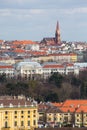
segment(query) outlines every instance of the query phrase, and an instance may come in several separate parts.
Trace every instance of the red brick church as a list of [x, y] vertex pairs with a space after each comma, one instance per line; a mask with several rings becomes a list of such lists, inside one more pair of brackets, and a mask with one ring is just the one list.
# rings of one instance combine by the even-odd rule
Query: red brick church
[[57, 21], [56, 29], [55, 33], [55, 37], [51, 37], [43, 38], [43, 41], [42, 39], [41, 44], [48, 45], [61, 45], [61, 41], [60, 34], [59, 22]]

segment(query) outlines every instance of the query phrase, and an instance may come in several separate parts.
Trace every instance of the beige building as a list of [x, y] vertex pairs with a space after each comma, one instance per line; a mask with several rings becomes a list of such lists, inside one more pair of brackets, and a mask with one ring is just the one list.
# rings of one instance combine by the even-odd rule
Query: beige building
[[61, 53], [57, 53], [59, 54], [56, 53], [55, 54], [51, 54], [44, 56], [33, 57], [32, 60], [39, 62], [43, 61], [44, 62], [50, 61], [61, 62], [59, 63], [64, 62], [77, 62], [77, 54], [73, 53], [63, 53], [65, 54]]
[[62, 111], [55, 107], [53, 107], [49, 109], [48, 110], [46, 113], [47, 118], [47, 122], [50, 123], [54, 124], [59, 123], [61, 122], [62, 124]]
[[79, 104], [79, 106], [75, 113], [75, 125], [79, 127], [83, 126], [86, 127], [87, 127], [87, 105], [84, 105], [80, 106]]

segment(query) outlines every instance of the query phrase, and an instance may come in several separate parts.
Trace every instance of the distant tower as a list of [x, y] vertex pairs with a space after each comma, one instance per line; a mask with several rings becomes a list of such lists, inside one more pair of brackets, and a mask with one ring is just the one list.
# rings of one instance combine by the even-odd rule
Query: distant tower
[[56, 29], [55, 36], [55, 40], [56, 44], [60, 44], [61, 42], [60, 35], [59, 22], [57, 21]]

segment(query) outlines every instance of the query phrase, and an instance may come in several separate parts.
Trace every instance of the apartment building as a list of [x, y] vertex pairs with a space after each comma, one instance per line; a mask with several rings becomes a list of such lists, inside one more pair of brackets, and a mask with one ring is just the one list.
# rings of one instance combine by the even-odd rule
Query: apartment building
[[36, 61], [39, 62], [37, 61], [42, 62], [40, 61], [46, 62], [51, 61], [63, 63], [64, 62], [77, 62], [77, 54], [73, 53], [63, 53], [65, 54], [61, 53], [53, 53], [55, 54], [50, 54], [42, 56], [34, 57], [32, 57], [32, 60]]
[[37, 118], [38, 120], [37, 115], [38, 117], [37, 110], [37, 104], [34, 102], [30, 102], [29, 100], [19, 99], [0, 99], [0, 130], [18, 130], [23, 129], [21, 130], [26, 130], [34, 128], [37, 128], [38, 127]]
[[62, 118], [62, 122], [60, 121], [64, 126], [64, 123], [69, 125], [70, 123], [72, 126], [83, 127], [87, 127], [87, 100], [67, 100], [61, 104], [61, 105], [60, 107], [58, 102], [58, 105], [54, 103], [53, 102], [54, 106], [58, 107], [61, 111]]
[[50, 103], [52, 102], [46, 103], [40, 103], [38, 106], [38, 114], [39, 114], [38, 118], [39, 116], [38, 120], [44, 122], [42, 123], [46, 122], [48, 124], [50, 125], [48, 126], [55, 127], [55, 126], [58, 127], [70, 126], [72, 127], [87, 127], [87, 100], [66, 100], [66, 101], [59, 103]]
[[43, 67], [43, 76], [45, 79], [51, 76], [52, 74], [53, 73], [58, 72], [58, 73], [67, 75], [71, 73], [77, 75], [79, 75], [79, 67], [78, 66], [74, 66], [74, 64], [68, 64], [70, 63], [63, 64], [53, 63], [49, 62], [51, 63], [44, 64]]
[[14, 67], [11, 65], [4, 64], [0, 64], [0, 75], [4, 75], [3, 74], [7, 77], [5, 78], [13, 78], [14, 76]]
[[46, 119], [47, 123], [49, 123], [53, 126], [58, 123], [61, 122], [62, 125], [63, 121], [62, 114], [61, 115], [62, 111], [61, 110], [55, 107], [51, 107], [46, 111], [46, 115], [47, 121]]

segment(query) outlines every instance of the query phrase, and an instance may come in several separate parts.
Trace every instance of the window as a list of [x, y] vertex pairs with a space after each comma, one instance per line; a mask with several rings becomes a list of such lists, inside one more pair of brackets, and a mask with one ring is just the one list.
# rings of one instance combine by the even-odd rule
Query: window
[[36, 111], [37, 110], [32, 111], [35, 113]]
[[50, 113], [49, 115], [51, 115]]
[[51, 121], [51, 118], [48, 118], [48, 121]]
[[30, 116], [27, 117], [30, 118]]
[[8, 122], [6, 120], [5, 124], [5, 128], [9, 127], [8, 126]]
[[24, 126], [24, 123], [25, 122], [21, 121], [21, 126]]
[[30, 121], [28, 121], [28, 126], [30, 126]]
[[60, 122], [62, 119], [63, 118], [60, 118]]
[[6, 116], [8, 113], [6, 110], [5, 112]]
[[17, 118], [17, 116], [14, 117]]
[[30, 111], [28, 111], [28, 114], [30, 114]]
[[77, 114], [77, 117], [79, 117], [79, 114]]
[[9, 118], [7, 117], [6, 115], [5, 119]]
[[58, 118], [54, 117], [54, 121], [58, 120], [56, 119]]
[[33, 123], [33, 125], [36, 125], [36, 120], [34, 120]]
[[17, 126], [17, 121], [15, 121], [14, 124], [14, 126]]
[[77, 119], [77, 122], [79, 122], [79, 119]]
[[15, 111], [14, 114], [17, 114], [17, 111]]
[[21, 114], [25, 113], [23, 112], [25, 111], [21, 111]]
[[23, 118], [23, 116], [20, 117]]

